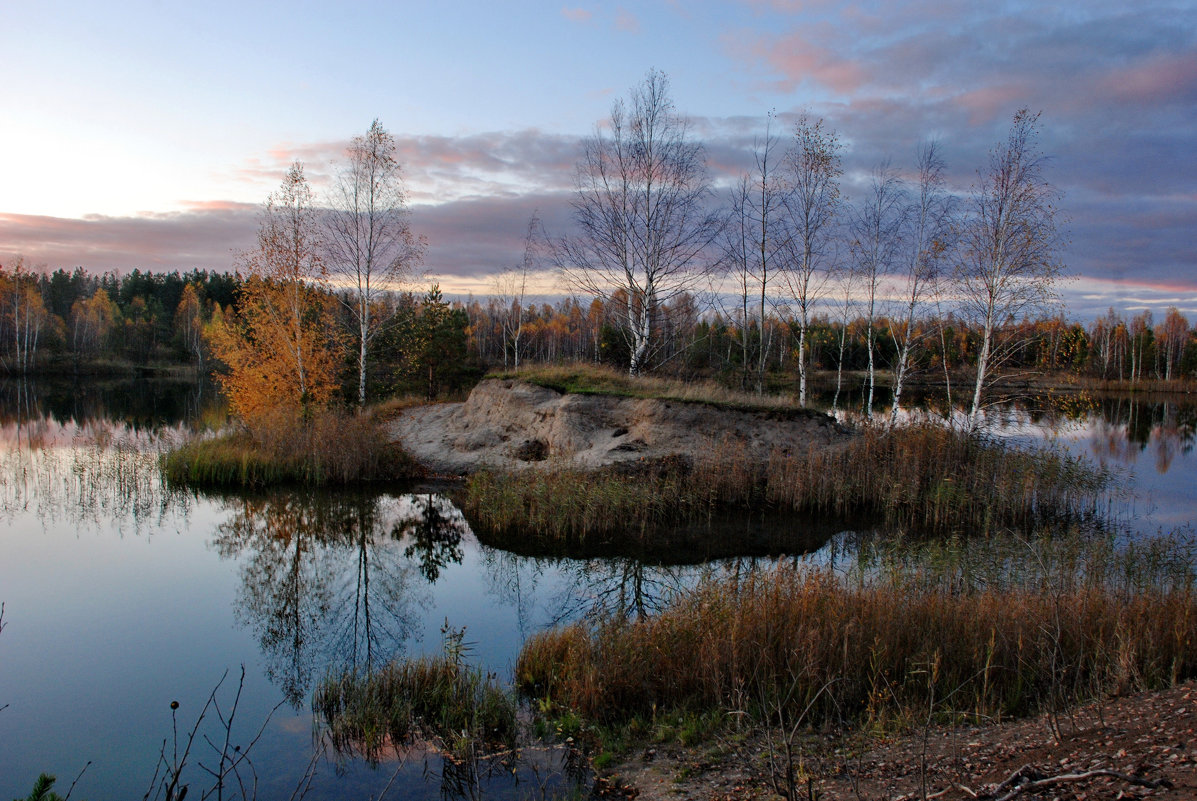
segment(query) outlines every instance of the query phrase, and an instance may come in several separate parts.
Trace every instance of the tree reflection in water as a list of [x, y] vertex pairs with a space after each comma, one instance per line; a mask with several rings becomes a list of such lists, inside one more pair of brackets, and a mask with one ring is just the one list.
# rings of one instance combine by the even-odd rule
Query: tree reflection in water
[[306, 697], [314, 675], [330, 670], [367, 670], [401, 655], [407, 642], [420, 634], [421, 612], [429, 604], [429, 587], [446, 565], [462, 561], [461, 536], [468, 530], [462, 517], [447, 500], [435, 494], [394, 496], [360, 493], [325, 494], [277, 492], [270, 495], [229, 501], [231, 516], [219, 526], [214, 544], [221, 557], [241, 559], [241, 582], [235, 616], [258, 637], [268, 677], [297, 709]]
[[1169, 398], [1143, 397], [1133, 395], [1106, 397], [1102, 399], [1092, 417], [1092, 430], [1088, 440], [1091, 452], [1100, 463], [1113, 462], [1122, 466], [1133, 466], [1141, 453], [1151, 447], [1156, 473], [1163, 474], [1169, 472], [1177, 456], [1190, 454], [1197, 439], [1197, 406], [1187, 403], [1178, 404]]
[[653, 565], [635, 558], [613, 558], [588, 560], [571, 564], [564, 571], [570, 578], [558, 600], [552, 622], [556, 623], [585, 616], [596, 616], [602, 618], [642, 618], [659, 611], [673, 594], [683, 589], [705, 568], [685, 565]]

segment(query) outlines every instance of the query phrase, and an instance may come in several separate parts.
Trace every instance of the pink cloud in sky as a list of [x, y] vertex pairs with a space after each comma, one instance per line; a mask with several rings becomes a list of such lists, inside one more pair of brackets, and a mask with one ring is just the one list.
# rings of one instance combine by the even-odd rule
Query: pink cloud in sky
[[970, 125], [980, 126], [1000, 118], [1008, 117], [1012, 110], [1027, 102], [1028, 93], [1026, 87], [1013, 83], [1006, 83], [967, 91], [957, 96], [953, 102], [967, 112]]
[[1128, 103], [1156, 104], [1197, 99], [1197, 53], [1189, 52], [1177, 54], [1163, 54], [1146, 61], [1112, 69], [1099, 84], [1099, 88]]
[[783, 91], [793, 91], [805, 81], [812, 81], [841, 94], [853, 94], [869, 80], [868, 72], [862, 63], [842, 57], [835, 51], [815, 43], [803, 32], [794, 31], [781, 36], [764, 36], [744, 32], [728, 34], [723, 40], [730, 51], [752, 60], [762, 62], [780, 75], [779, 86]]
[[0, 263], [22, 254], [32, 264], [44, 264], [49, 269], [81, 267], [94, 272], [127, 272], [135, 268], [165, 271], [199, 269], [229, 270], [235, 266], [237, 253], [252, 247], [258, 224], [258, 206], [250, 204], [214, 202], [192, 211], [150, 214], [122, 217], [91, 215], [82, 219], [0, 213]]
[[617, 30], [630, 33], [639, 33], [641, 29], [639, 19], [627, 9], [622, 7], [618, 8], [614, 24]]
[[571, 21], [577, 23], [586, 23], [590, 22], [593, 16], [591, 12], [583, 8], [572, 8], [566, 7], [561, 9], [562, 16]]

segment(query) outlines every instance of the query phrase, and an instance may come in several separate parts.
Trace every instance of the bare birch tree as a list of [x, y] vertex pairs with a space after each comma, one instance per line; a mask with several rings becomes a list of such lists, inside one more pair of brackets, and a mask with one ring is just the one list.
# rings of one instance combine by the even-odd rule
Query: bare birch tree
[[49, 315], [37, 284], [37, 275], [29, 270], [22, 256], [17, 256], [10, 273], [0, 264], [0, 335], [7, 345], [11, 345], [12, 360], [11, 365], [4, 356], [0, 354], [0, 366], [23, 374], [31, 370], [34, 364], [41, 332], [49, 325]]
[[1041, 310], [1056, 298], [1055, 282], [1062, 268], [1057, 256], [1061, 245], [1057, 227], [1059, 191], [1044, 176], [1045, 160], [1038, 147], [1039, 115], [1024, 108], [1015, 114], [1006, 140], [992, 150], [987, 170], [980, 172], [969, 201], [968, 217], [963, 226], [957, 284], [964, 312], [980, 329], [982, 335], [968, 425], [973, 430], [979, 425], [984, 391], [999, 368], [1018, 344], [1008, 332], [1009, 324]]
[[807, 402], [807, 380], [806, 339], [813, 310], [826, 287], [828, 271], [834, 258], [834, 223], [841, 210], [839, 179], [842, 173], [841, 144], [835, 132], [826, 128], [822, 119], [812, 120], [804, 113], [795, 125], [795, 140], [787, 156], [792, 193], [789, 198], [789, 215], [792, 234], [787, 241], [790, 263], [784, 277], [790, 294], [795, 303], [799, 328], [798, 346], [799, 402], [803, 407]]
[[864, 293], [861, 306], [865, 314], [868, 367], [866, 417], [872, 419], [875, 393], [876, 345], [875, 326], [882, 283], [895, 267], [901, 247], [904, 206], [904, 189], [900, 180], [887, 162], [875, 168], [871, 177], [869, 192], [853, 212], [851, 225], [853, 265], [857, 285]]
[[508, 363], [508, 348], [512, 351], [513, 369], [519, 369], [524, 323], [526, 298], [529, 279], [540, 268], [543, 233], [538, 213], [534, 212], [529, 220], [524, 242], [525, 246], [522, 263], [500, 273], [495, 280], [496, 298], [500, 306], [500, 316], [503, 338], [504, 368]]
[[747, 389], [753, 359], [749, 307], [753, 296], [756, 274], [753, 269], [754, 256], [752, 243], [755, 231], [751, 213], [752, 182], [749, 174], [743, 174], [731, 191], [729, 215], [723, 234], [723, 261], [727, 276], [734, 280], [737, 292], [736, 307], [728, 316], [738, 320], [741, 357], [741, 389]]
[[[741, 341], [745, 386], [749, 375], [754, 378], [756, 393], [763, 393], [765, 372], [770, 348], [768, 317], [768, 307], [773, 300], [770, 294], [771, 282], [776, 283], [791, 235], [786, 214], [791, 188], [783, 178], [776, 152], [778, 141], [772, 132], [773, 116], [768, 116], [763, 140], [758, 141], [754, 153], [754, 170], [742, 176], [732, 193], [731, 216], [724, 233], [725, 265], [734, 276], [740, 293]], [[749, 321], [753, 316], [757, 322], [760, 341], [756, 353], [750, 353]]]
[[854, 275], [849, 271], [840, 276], [836, 300], [832, 303], [838, 328], [837, 344], [838, 348], [835, 389], [833, 397], [832, 409], [833, 415], [838, 411], [838, 401], [842, 391], [843, 381], [843, 369], [845, 358], [849, 325], [855, 308], [855, 303], [853, 299], [854, 283]]
[[916, 333], [916, 325], [920, 308], [927, 304], [936, 290], [943, 262], [949, 251], [952, 234], [952, 196], [946, 191], [943, 173], [946, 167], [935, 142], [928, 142], [919, 149], [916, 192], [905, 213], [906, 231], [904, 247], [902, 315], [889, 326], [897, 349], [890, 423], [895, 423], [900, 409], [902, 392], [915, 353], [927, 334]]
[[388, 306], [381, 302], [387, 293], [401, 288], [423, 256], [427, 243], [411, 231], [410, 216], [394, 137], [375, 119], [364, 136], [354, 138], [347, 152], [347, 159], [337, 178], [326, 223], [326, 260], [332, 281], [343, 293], [341, 297], [353, 320], [358, 354], [358, 403], [364, 404], [366, 395], [367, 367], [370, 343], [388, 319]]
[[669, 96], [667, 77], [651, 70], [640, 85], [632, 89], [627, 102], [617, 100], [606, 125], [587, 141], [577, 169], [577, 192], [573, 205], [577, 233], [558, 242], [557, 261], [569, 289], [609, 301], [618, 291], [626, 294], [627, 302], [619, 305], [624, 320], [621, 328], [630, 352], [629, 373], [635, 376], [649, 367], [661, 344], [661, 309], [700, 285], [710, 271], [710, 249], [721, 230], [721, 217], [708, 207], [710, 192], [703, 146], [691, 140], [685, 120], [677, 113]]

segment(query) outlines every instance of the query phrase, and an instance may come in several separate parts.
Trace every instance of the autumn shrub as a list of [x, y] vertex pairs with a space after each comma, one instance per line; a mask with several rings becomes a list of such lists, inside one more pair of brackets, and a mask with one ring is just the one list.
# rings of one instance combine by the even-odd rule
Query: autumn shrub
[[[521, 692], [563, 706], [596, 723], [620, 727], [634, 718], [717, 709], [761, 718], [797, 720], [802, 713], [811, 724], [904, 725], [934, 713], [937, 718], [987, 720], [1063, 708], [1079, 699], [1160, 687], [1197, 676], [1197, 607], [1190, 550], [1178, 555], [1175, 544], [1162, 545], [1179, 560], [1167, 568], [1145, 553], [1128, 556], [1135, 568], [1088, 575], [1064, 553], [1027, 551], [1021, 560], [1040, 563], [1025, 576], [1008, 575], [1005, 582], [962, 582], [957, 571], [927, 572], [912, 565], [866, 563], [847, 576], [819, 566], [783, 566], [708, 580], [677, 598], [660, 614], [635, 620], [616, 618], [583, 621], [532, 636], [519, 654], [515, 674]], [[1014, 553], [1020, 541], [1012, 539], [1002, 547]]]

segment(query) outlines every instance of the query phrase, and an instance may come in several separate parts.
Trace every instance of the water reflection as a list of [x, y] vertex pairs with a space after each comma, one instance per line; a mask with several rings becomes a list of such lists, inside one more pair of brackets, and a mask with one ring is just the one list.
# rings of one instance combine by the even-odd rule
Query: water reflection
[[11, 519], [30, 512], [45, 526], [61, 520], [83, 528], [99, 528], [101, 523], [116, 522], [121, 529], [127, 521], [136, 532], [185, 519], [191, 500], [187, 494], [163, 485], [158, 466], [159, 455], [186, 437], [188, 428], [178, 414], [181, 407], [201, 396], [204, 391], [190, 383], [141, 382], [133, 389], [128, 382], [78, 385], [60, 381], [21, 380], [0, 380], [0, 517]]
[[132, 381], [128, 379], [80, 376], [74, 377], [0, 379], [0, 422], [6, 425], [17, 420], [32, 421], [44, 420], [54, 424], [83, 425], [100, 420], [106, 424], [118, 423], [136, 431], [151, 431], [184, 423], [192, 424], [223, 420], [226, 406], [208, 377], [178, 380], [162, 379]]
[[1131, 396], [1103, 398], [1097, 406], [1098, 412], [1092, 419], [1089, 441], [1091, 454], [1102, 464], [1113, 463], [1125, 466], [1134, 466], [1144, 452], [1150, 452], [1152, 465], [1157, 473], [1165, 474], [1172, 468], [1177, 458], [1192, 453], [1197, 432], [1197, 406], [1177, 403], [1170, 398], [1145, 398]]
[[318, 493], [280, 492], [265, 496], [229, 500], [229, 517], [218, 527], [213, 544], [222, 557], [240, 561], [241, 585], [236, 607], [237, 618], [254, 632], [262, 649], [268, 675], [296, 708], [304, 701], [316, 672], [368, 669], [403, 654], [407, 642], [419, 634], [431, 585], [446, 565], [462, 561], [461, 538], [469, 530], [459, 512], [443, 497], [433, 494], [393, 496], [362, 493]]

